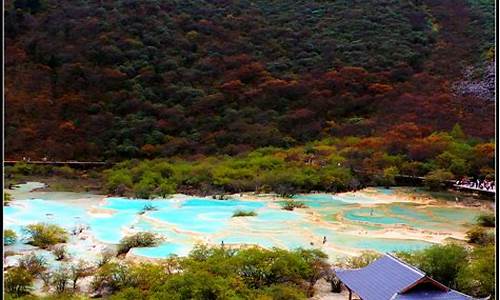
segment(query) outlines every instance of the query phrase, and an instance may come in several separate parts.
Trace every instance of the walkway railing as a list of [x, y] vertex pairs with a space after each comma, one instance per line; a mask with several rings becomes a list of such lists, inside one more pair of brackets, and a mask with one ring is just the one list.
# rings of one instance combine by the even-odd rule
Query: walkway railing
[[462, 190], [474, 191], [478, 192], [495, 194], [496, 192], [495, 188], [489, 189], [484, 188], [472, 187], [469, 185], [454, 184], [453, 186], [457, 189]]

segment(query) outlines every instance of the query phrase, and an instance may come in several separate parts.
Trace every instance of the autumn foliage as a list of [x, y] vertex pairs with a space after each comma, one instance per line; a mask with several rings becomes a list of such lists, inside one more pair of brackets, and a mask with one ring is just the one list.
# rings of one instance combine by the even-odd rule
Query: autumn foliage
[[[14, 159], [28, 156], [34, 159], [47, 156], [56, 159], [115, 160], [172, 156], [192, 157], [223, 154], [236, 155], [269, 146], [287, 148], [326, 138], [355, 136], [359, 138], [349, 156], [366, 156], [365, 167], [372, 167], [373, 161], [368, 155], [403, 155], [412, 160], [419, 161], [433, 158], [445, 149], [447, 141], [432, 132], [449, 131], [458, 123], [466, 136], [487, 143], [494, 135], [494, 102], [453, 95], [449, 83], [456, 79], [461, 67], [481, 60], [487, 48], [488, 15], [472, 1], [388, 1], [383, 5], [373, 5], [366, 1], [239, 1], [40, 1], [6, 1], [5, 6], [6, 158]], [[473, 150], [479, 153], [492, 153], [488, 146], [482, 145]]]

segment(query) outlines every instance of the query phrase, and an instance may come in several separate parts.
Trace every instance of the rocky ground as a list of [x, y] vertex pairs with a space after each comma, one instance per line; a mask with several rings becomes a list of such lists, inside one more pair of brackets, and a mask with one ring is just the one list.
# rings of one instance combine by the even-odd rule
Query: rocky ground
[[482, 67], [470, 67], [465, 69], [462, 80], [454, 84], [453, 89], [457, 95], [468, 96], [475, 96], [475, 97], [487, 100], [494, 101], [495, 97], [495, 60], [487, 63]]
[[[332, 293], [330, 283], [323, 279], [321, 279], [316, 283], [315, 288], [315, 292], [316, 290], [315, 296], [314, 296], [308, 299], [313, 300], [344, 300], [348, 299], [348, 291], [344, 288], [341, 293]], [[355, 297], [352, 299], [356, 299]]]

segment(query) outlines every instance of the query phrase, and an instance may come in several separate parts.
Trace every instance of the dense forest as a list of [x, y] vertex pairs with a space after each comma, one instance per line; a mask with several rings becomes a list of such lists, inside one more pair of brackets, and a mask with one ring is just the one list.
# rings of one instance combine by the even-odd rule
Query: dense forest
[[[5, 2], [6, 158], [18, 159], [23, 157], [71, 160], [120, 160], [134, 158], [180, 157], [193, 161], [216, 155], [246, 155], [263, 147], [290, 149], [327, 139], [338, 141], [355, 140], [357, 145], [379, 145], [375, 152], [404, 157], [408, 162], [432, 160], [446, 149], [434, 151], [428, 147], [440, 132], [450, 132], [456, 124], [467, 138], [469, 147], [489, 148], [494, 134], [494, 101], [471, 95], [455, 95], [452, 85], [460, 80], [465, 68], [472, 66], [480, 76], [485, 64], [492, 63], [494, 50], [493, 17], [493, 0], [382, 0], [375, 5], [369, 1], [291, 1], [228, 1], [171, 0], [167, 1], [97, 1], [13, 0]], [[460, 157], [469, 166], [476, 165], [471, 159]], [[471, 175], [479, 175], [478, 168], [470, 167]], [[414, 144], [404, 145], [410, 139]]]

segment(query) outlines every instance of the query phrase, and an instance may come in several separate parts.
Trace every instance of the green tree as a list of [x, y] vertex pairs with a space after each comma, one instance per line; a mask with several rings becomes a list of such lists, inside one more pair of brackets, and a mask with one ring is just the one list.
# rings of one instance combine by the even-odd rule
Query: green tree
[[397, 253], [404, 260], [422, 270], [428, 275], [434, 279], [452, 288], [457, 288], [457, 277], [462, 268], [467, 264], [468, 252], [465, 247], [455, 244], [450, 244], [446, 245], [434, 245], [425, 249], [411, 253]]
[[118, 291], [127, 287], [132, 287], [135, 285], [135, 281], [130, 271], [130, 266], [124, 263], [108, 262], [100, 267], [95, 274], [91, 283], [92, 289], [97, 292], [101, 292], [107, 290], [113, 292]]
[[5, 277], [4, 282], [6, 292], [18, 297], [28, 294], [31, 290], [33, 285], [34, 279], [33, 275], [29, 271], [22, 267], [14, 267], [9, 270], [5, 273]]
[[381, 182], [378, 184], [381, 184], [385, 186], [392, 186], [396, 184], [395, 178], [399, 173], [399, 172], [398, 168], [393, 166], [394, 167], [389, 167], [384, 169], [383, 172], [383, 176]]
[[119, 243], [117, 249], [117, 255], [127, 254], [130, 249], [136, 247], [151, 247], [157, 245], [160, 239], [152, 233], [148, 232], [139, 232], [132, 235], [122, 238]]
[[381, 257], [381, 254], [371, 251], [362, 251], [361, 255], [349, 257], [346, 258], [343, 263], [347, 268], [355, 269], [362, 268], [368, 265], [377, 259]]
[[6, 245], [11, 245], [15, 243], [17, 239], [17, 235], [15, 231], [11, 229], [5, 229], [3, 232], [3, 240], [4, 240], [3, 244]]
[[426, 186], [433, 190], [435, 190], [443, 187], [444, 186], [444, 182], [448, 180], [452, 180], [454, 177], [452, 173], [446, 170], [441, 169], [437, 169], [428, 173], [424, 178], [424, 182]]
[[68, 270], [64, 267], [61, 266], [55, 271], [51, 274], [51, 283], [56, 293], [61, 293], [65, 292], [68, 284], [69, 284], [70, 280], [70, 274]]
[[112, 169], [105, 172], [105, 176], [106, 180], [105, 187], [109, 193], [114, 193], [118, 194], [122, 196], [126, 189], [132, 187], [133, 183], [132, 182], [132, 178], [129, 172], [125, 170], [121, 169]]
[[488, 227], [495, 227], [495, 214], [491, 213], [482, 213], [484, 214], [480, 214], [477, 218], [477, 224], [481, 226]]
[[492, 245], [484, 247], [479, 247], [473, 250], [470, 262], [459, 272], [457, 280], [459, 290], [463, 292], [467, 293], [476, 297], [480, 297], [495, 296], [495, 246]]
[[483, 227], [477, 226], [475, 226], [467, 231], [466, 236], [470, 243], [472, 243], [480, 245], [484, 245], [493, 244], [495, 241], [495, 237], [494, 232]]
[[[107, 299], [112, 300], [129, 300], [144, 299], [148, 299], [145, 295], [147, 292], [134, 287], [128, 287], [112, 295]], [[156, 298], [151, 298], [154, 299]], [[157, 298], [160, 299], [162, 298]]]
[[37, 255], [34, 253], [30, 253], [30, 254], [22, 256], [19, 260], [18, 262], [18, 266], [27, 270], [34, 276], [37, 276], [41, 274], [47, 270], [47, 266], [48, 266], [46, 259], [42, 256]]
[[276, 284], [265, 288], [257, 294], [261, 297], [256, 299], [263, 299], [284, 300], [303, 300], [307, 299], [306, 294], [295, 286], [291, 285], [283, 284]]
[[170, 295], [174, 299], [228, 299], [235, 298], [236, 290], [233, 288], [238, 286], [236, 277], [223, 277], [217, 274], [210, 273], [206, 270], [191, 270], [188, 272], [172, 275], [166, 282], [155, 291], [151, 298], [156, 299], [161, 299], [161, 295]]
[[450, 165], [449, 169], [452, 173], [458, 177], [464, 176], [465, 175], [469, 173], [469, 167], [466, 161], [466, 160], [458, 158], [452, 160]]
[[29, 236], [29, 243], [35, 246], [42, 248], [46, 248], [52, 245], [60, 243], [65, 243], [68, 238], [68, 234], [66, 230], [59, 226], [54, 224], [39, 223], [37, 224], [32, 224], [27, 226], [23, 229]]
[[140, 181], [134, 184], [133, 189], [135, 194], [137, 198], [148, 199], [152, 197], [159, 184], [161, 177], [158, 173], [147, 171], [142, 174]]
[[176, 191], [176, 184], [172, 182], [164, 180], [159, 185], [156, 191], [156, 192], [160, 197], [165, 198], [170, 195], [174, 194]]
[[461, 140], [465, 139], [466, 137], [460, 125], [461, 124], [456, 123], [453, 127], [451, 131], [450, 132], [450, 137], [451, 135], [454, 139]]

